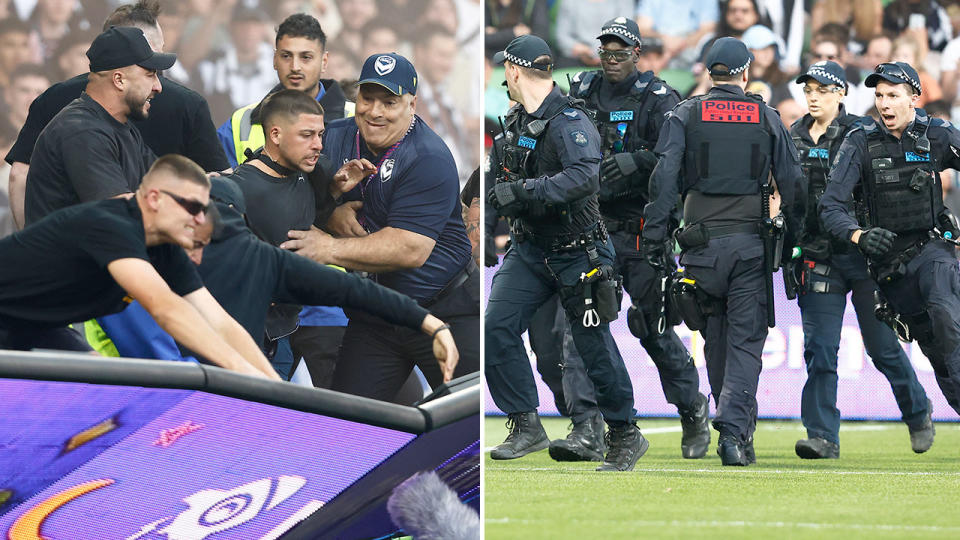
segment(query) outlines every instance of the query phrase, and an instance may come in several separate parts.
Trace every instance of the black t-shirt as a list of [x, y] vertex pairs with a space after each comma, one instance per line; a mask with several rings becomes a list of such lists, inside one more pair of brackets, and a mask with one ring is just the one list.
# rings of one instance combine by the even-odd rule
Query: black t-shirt
[[139, 132], [130, 122], [120, 123], [85, 92], [55, 116], [38, 138], [27, 179], [25, 194], [25, 219], [28, 226], [56, 210], [84, 202], [101, 200], [136, 190], [146, 172], [157, 156], [145, 145]]
[[271, 244], [277, 246], [288, 239], [288, 230], [308, 230], [314, 222], [316, 211], [315, 197], [313, 187], [304, 173], [296, 172], [292, 175], [280, 178], [274, 177], [258, 169], [248, 161], [238, 167], [235, 172], [227, 177], [235, 182], [240, 188], [246, 203], [246, 214], [249, 227], [258, 237]]
[[135, 199], [111, 199], [78, 205], [55, 212], [46, 218], [0, 241], [0, 325], [11, 326], [34, 325], [55, 327], [121, 311], [127, 305], [123, 300], [126, 293], [114, 280], [107, 270], [108, 263], [122, 258], [136, 258], [149, 261], [177, 295], [187, 295], [203, 286], [195, 267], [178, 245], [170, 244], [147, 247], [141, 213]]
[[[149, 119], [132, 122], [142, 135], [144, 141], [158, 157], [172, 153], [184, 155], [196, 162], [206, 171], [219, 171], [228, 168], [229, 164], [218, 141], [207, 102], [201, 95], [176, 82], [161, 76], [162, 92], [152, 99]], [[31, 103], [28, 117], [16, 141], [5, 158], [8, 163], [19, 162], [30, 164], [35, 144], [45, 126], [66, 106], [81, 95], [87, 85], [87, 74], [82, 74], [52, 86]]]

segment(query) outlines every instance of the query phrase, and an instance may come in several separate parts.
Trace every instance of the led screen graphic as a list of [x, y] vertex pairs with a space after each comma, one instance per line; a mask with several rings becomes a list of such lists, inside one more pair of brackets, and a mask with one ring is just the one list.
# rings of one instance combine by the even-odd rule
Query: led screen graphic
[[133, 539], [277, 538], [413, 439], [413, 434], [196, 391], [0, 379], [0, 396], [5, 408], [0, 426], [0, 539], [31, 539], [126, 538]]
[[[806, 370], [803, 355], [803, 333], [800, 312], [796, 301], [788, 301], [784, 295], [782, 278], [779, 273], [773, 278], [777, 327], [770, 329], [765, 345], [758, 394], [758, 412], [761, 417], [799, 418], [801, 390], [806, 380]], [[855, 314], [848, 297], [847, 309], [844, 316], [838, 363], [838, 406], [844, 418], [900, 420], [901, 416], [888, 382], [876, 369], [865, 352]], [[626, 309], [629, 305], [629, 296], [625, 294], [619, 318], [609, 326], [625, 362], [634, 388], [635, 408], [641, 416], [676, 416], [676, 408], [665, 401], [656, 367], [636, 338], [628, 330], [625, 318]], [[933, 420], [957, 420], [956, 415], [943, 397], [929, 363], [916, 343], [903, 345], [915, 368], [919, 380], [934, 404]], [[709, 396], [702, 337], [681, 325], [674, 329], [692, 355], [698, 368], [701, 392]], [[531, 353], [531, 360], [538, 389], [540, 414], [558, 414], [552, 394], [536, 373], [535, 362]], [[500, 413], [489, 394], [485, 391], [485, 412]], [[485, 275], [488, 298], [495, 268], [487, 268]]]

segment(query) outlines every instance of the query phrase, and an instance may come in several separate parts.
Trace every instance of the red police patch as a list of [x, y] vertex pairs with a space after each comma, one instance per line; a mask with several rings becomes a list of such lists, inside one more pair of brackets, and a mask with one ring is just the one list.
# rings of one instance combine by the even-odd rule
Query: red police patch
[[703, 121], [710, 122], [743, 123], [752, 123], [756, 124], [760, 122], [760, 104], [740, 101], [710, 100], [705, 100], [701, 102], [701, 117]]

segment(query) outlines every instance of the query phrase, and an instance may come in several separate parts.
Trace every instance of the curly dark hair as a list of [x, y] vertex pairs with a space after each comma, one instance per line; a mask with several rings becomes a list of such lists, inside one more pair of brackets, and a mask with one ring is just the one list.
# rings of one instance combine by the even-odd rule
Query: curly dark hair
[[302, 13], [298, 13], [289, 16], [280, 24], [277, 31], [276, 42], [278, 43], [283, 36], [298, 37], [304, 37], [311, 40], [319, 41], [322, 49], [326, 48], [326, 35], [317, 19], [310, 15]]

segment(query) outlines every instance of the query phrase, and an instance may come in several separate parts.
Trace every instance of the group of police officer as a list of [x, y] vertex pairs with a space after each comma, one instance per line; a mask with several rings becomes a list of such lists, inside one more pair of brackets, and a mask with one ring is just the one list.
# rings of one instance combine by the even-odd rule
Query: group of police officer
[[[651, 72], [637, 72], [642, 39], [635, 21], [621, 16], [604, 24], [598, 37], [602, 70], [576, 75], [565, 97], [552, 80], [553, 55], [544, 40], [532, 35], [518, 37], [493, 58], [504, 65], [505, 85], [514, 103], [490, 155], [488, 207], [509, 220], [511, 244], [493, 281], [485, 317], [485, 373], [493, 402], [508, 415], [509, 436], [491, 452], [492, 459], [512, 459], [547, 448], [556, 461], [602, 460], [599, 471], [630, 471], [650, 445], [635, 424], [631, 381], [608, 326], [617, 317], [624, 287], [632, 298], [626, 322], [658, 368], [665, 397], [681, 414], [683, 458], [703, 458], [710, 443], [707, 398], [699, 393], [697, 369], [671, 327], [681, 320], [704, 335], [707, 372], [716, 408], [713, 426], [720, 434], [717, 450], [723, 465], [746, 466], [756, 461], [753, 446], [761, 356], [768, 329], [775, 325], [772, 275], [783, 263], [788, 297], [798, 296], [803, 322], [808, 379], [802, 394], [802, 418], [809, 437], [796, 443], [800, 458], [839, 458], [836, 359], [846, 295], [851, 292], [869, 356], [890, 382], [916, 453], [925, 452], [933, 444], [932, 406], [896, 338], [917, 341], [930, 360], [946, 400], [960, 413], [960, 272], [952, 244], [960, 235], [960, 226], [942, 203], [939, 171], [960, 166], [960, 131], [914, 107], [921, 90], [917, 73], [905, 63], [881, 64], [865, 83], [875, 88], [879, 122], [846, 114], [841, 103], [848, 87], [841, 66], [820, 61], [799, 77], [811, 111], [787, 131], [776, 110], [745, 90], [752, 54], [737, 38], [717, 38], [704, 61], [714, 85], [707, 94], [680, 101], [676, 92]], [[539, 399], [521, 334], [529, 329], [562, 343], [566, 332], [574, 346], [563, 348], [562, 373], [569, 412], [577, 399], [596, 408], [573, 416], [573, 429], [565, 440], [549, 441], [536, 412]], [[534, 315], [558, 296], [567, 324], [530, 328]], [[671, 252], [674, 241], [681, 247], [679, 271]]]

